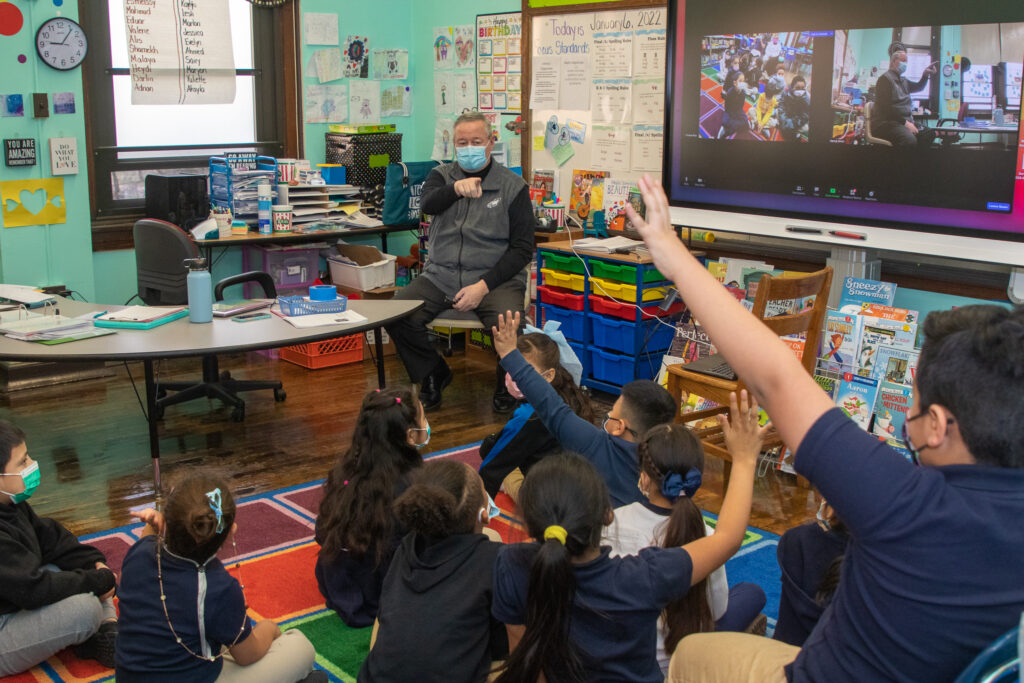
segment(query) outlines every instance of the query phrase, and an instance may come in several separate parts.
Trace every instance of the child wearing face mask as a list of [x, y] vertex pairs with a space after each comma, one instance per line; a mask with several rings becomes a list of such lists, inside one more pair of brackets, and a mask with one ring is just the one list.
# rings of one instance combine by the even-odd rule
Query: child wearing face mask
[[64, 526], [52, 519], [38, 517], [27, 502], [40, 483], [39, 465], [28, 454], [24, 431], [5, 420], [0, 420], [0, 558], [0, 676], [8, 676], [26, 671], [68, 646], [75, 646], [74, 653], [82, 659], [94, 659], [111, 669], [114, 665], [114, 652], [117, 633], [116, 612], [112, 602], [117, 578], [106, 565], [104, 555], [97, 549], [80, 543]]
[[[494, 661], [504, 659], [509, 649], [504, 626], [491, 616], [493, 567], [501, 544], [492, 542], [480, 531], [499, 511], [484, 489], [482, 480], [469, 465], [447, 459], [429, 462], [412, 474], [410, 486], [394, 501], [394, 513], [402, 525], [410, 530], [397, 549], [383, 585], [378, 616], [379, 625], [372, 648], [357, 677], [360, 683], [375, 681], [454, 681], [481, 682], [486, 680]], [[434, 627], [440, 614], [444, 616], [443, 628]]]
[[[530, 403], [522, 402], [501, 431], [485, 438], [480, 447], [482, 462], [479, 472], [488, 495], [495, 496], [508, 476], [518, 469], [518, 473], [505, 486], [506, 492], [514, 497], [518, 487], [511, 482], [520, 482], [531, 466], [547, 455], [561, 450], [559, 442], [546, 427]], [[533, 369], [546, 380], [575, 414], [588, 422], [593, 421], [593, 412], [589, 399], [576, 384], [567, 370], [561, 365], [558, 345], [544, 333], [530, 333], [517, 338], [516, 347]], [[506, 386], [513, 397], [521, 400], [525, 397], [506, 372]]]
[[368, 392], [364, 398], [349, 449], [342, 455], [328, 476], [316, 523], [316, 539], [321, 547], [315, 569], [318, 585], [328, 607], [336, 611], [345, 623], [352, 627], [371, 626], [377, 613], [382, 582], [405, 529], [394, 518], [392, 504], [408, 487], [410, 474], [423, 464], [419, 449], [430, 441], [430, 429], [421, 404], [410, 389], [385, 389]]
[[[614, 509], [614, 522], [606, 528], [602, 543], [611, 546], [611, 556], [638, 555], [643, 548], [680, 546], [713, 534], [692, 498], [701, 486], [704, 455], [701, 443], [691, 431], [681, 424], [662, 424], [649, 429], [637, 445], [641, 471], [638, 484], [644, 500]], [[683, 597], [667, 604], [659, 621], [658, 661], [663, 674], [667, 673], [670, 656], [681, 638], [692, 633], [729, 630], [743, 630], [749, 627], [766, 603], [764, 591], [753, 583], [740, 583], [730, 589], [723, 565]]]

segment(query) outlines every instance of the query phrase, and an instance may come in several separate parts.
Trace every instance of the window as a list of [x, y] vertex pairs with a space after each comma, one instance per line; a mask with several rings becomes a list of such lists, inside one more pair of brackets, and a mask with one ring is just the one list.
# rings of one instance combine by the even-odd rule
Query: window
[[121, 230], [141, 215], [144, 204], [144, 181], [147, 174], [206, 173], [209, 156], [232, 151], [252, 151], [273, 156], [288, 156], [297, 153], [297, 122], [294, 110], [295, 93], [288, 94], [287, 82], [294, 84], [295, 3], [272, 9], [255, 7], [245, 0], [228, 0], [235, 66], [236, 94], [233, 104], [211, 105], [132, 105], [123, 0], [79, 0], [80, 21], [90, 37], [90, 53], [83, 70], [94, 228], [101, 230], [113, 224]]

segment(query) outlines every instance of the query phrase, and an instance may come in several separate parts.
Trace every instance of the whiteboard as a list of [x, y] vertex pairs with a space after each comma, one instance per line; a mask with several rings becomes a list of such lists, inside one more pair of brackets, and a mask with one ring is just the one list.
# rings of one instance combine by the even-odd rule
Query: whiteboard
[[[568, 206], [573, 201], [574, 171], [590, 171], [605, 175], [602, 205], [587, 205], [589, 210], [612, 210], [612, 203], [624, 202], [627, 191], [645, 171], [660, 180], [662, 165], [668, 11], [665, 6], [581, 13], [533, 15], [531, 22], [530, 41], [530, 126], [529, 131], [530, 171], [555, 171], [555, 192]], [[588, 184], [587, 174], [577, 174], [577, 180]]]

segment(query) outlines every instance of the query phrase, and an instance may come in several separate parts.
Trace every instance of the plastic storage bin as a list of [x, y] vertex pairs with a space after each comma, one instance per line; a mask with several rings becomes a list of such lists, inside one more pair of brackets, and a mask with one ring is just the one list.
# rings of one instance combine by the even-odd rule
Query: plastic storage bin
[[593, 276], [617, 281], [635, 285], [637, 268], [641, 269], [642, 283], [664, 282], [666, 278], [652, 265], [636, 265], [625, 263], [619, 263], [592, 258], [590, 263]]
[[584, 296], [581, 294], [575, 294], [571, 291], [549, 286], [542, 285], [537, 287], [537, 292], [541, 302], [547, 304], [551, 304], [569, 309], [575, 311], [583, 311], [584, 307]]
[[[595, 277], [591, 279], [591, 293], [600, 295], [613, 297], [617, 300], [631, 302], [637, 300], [637, 286]], [[668, 290], [668, 286], [643, 289], [641, 301], [652, 301], [664, 299]]]
[[367, 291], [383, 287], [393, 286], [395, 282], [395, 275], [396, 255], [384, 254], [384, 262], [362, 266], [358, 266], [338, 261], [332, 258], [328, 258], [332, 283], [363, 291]]
[[663, 324], [656, 319], [643, 322], [631, 322], [606, 316], [594, 315], [590, 317], [593, 345], [628, 354], [634, 354], [667, 350], [671, 344], [675, 331], [675, 326], [668, 323]]
[[593, 347], [589, 349], [590, 365], [590, 378], [618, 386], [622, 386], [636, 379], [653, 379], [660, 368], [662, 353], [649, 353], [638, 357], [620, 354]]
[[[637, 308], [634, 304], [622, 303], [600, 296], [593, 295], [589, 298], [591, 310], [597, 314], [612, 316], [623, 319], [633, 321], [637, 320], [638, 313]], [[684, 307], [683, 303], [677, 299], [667, 310], [662, 310], [659, 305], [644, 306], [642, 310], [645, 319], [649, 316], [656, 316], [663, 317], [675, 315], [683, 311]]]
[[584, 292], [585, 282], [584, 276], [577, 274], [546, 268], [542, 268], [543, 281], [545, 285], [569, 289], [580, 292]]
[[560, 331], [564, 334], [566, 338], [581, 342], [587, 342], [586, 329], [586, 317], [584, 313], [570, 310], [559, 307], [541, 304], [540, 308], [542, 320], [540, 327], [549, 320], [555, 320], [561, 323]]
[[349, 336], [323, 341], [280, 348], [280, 359], [311, 369], [317, 369], [362, 361], [363, 357], [363, 334], [355, 334]]
[[581, 275], [585, 273], [584, 265], [579, 258], [573, 255], [566, 255], [544, 251], [542, 251], [543, 267]]
[[[248, 271], [254, 270], [268, 272], [278, 288], [301, 287], [313, 284], [319, 276], [319, 250], [315, 248], [280, 246], [248, 246], [243, 253], [243, 270]], [[260, 291], [258, 287], [252, 291]], [[246, 291], [249, 297], [249, 287]]]

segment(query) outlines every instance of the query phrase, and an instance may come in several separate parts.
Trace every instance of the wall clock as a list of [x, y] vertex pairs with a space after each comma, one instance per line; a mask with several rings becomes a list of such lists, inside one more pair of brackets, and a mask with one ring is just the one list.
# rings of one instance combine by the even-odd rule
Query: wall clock
[[88, 43], [85, 33], [81, 26], [73, 20], [62, 17], [55, 17], [44, 22], [37, 31], [35, 41], [37, 53], [41, 61], [55, 69], [63, 71], [71, 70], [81, 64], [87, 53]]

